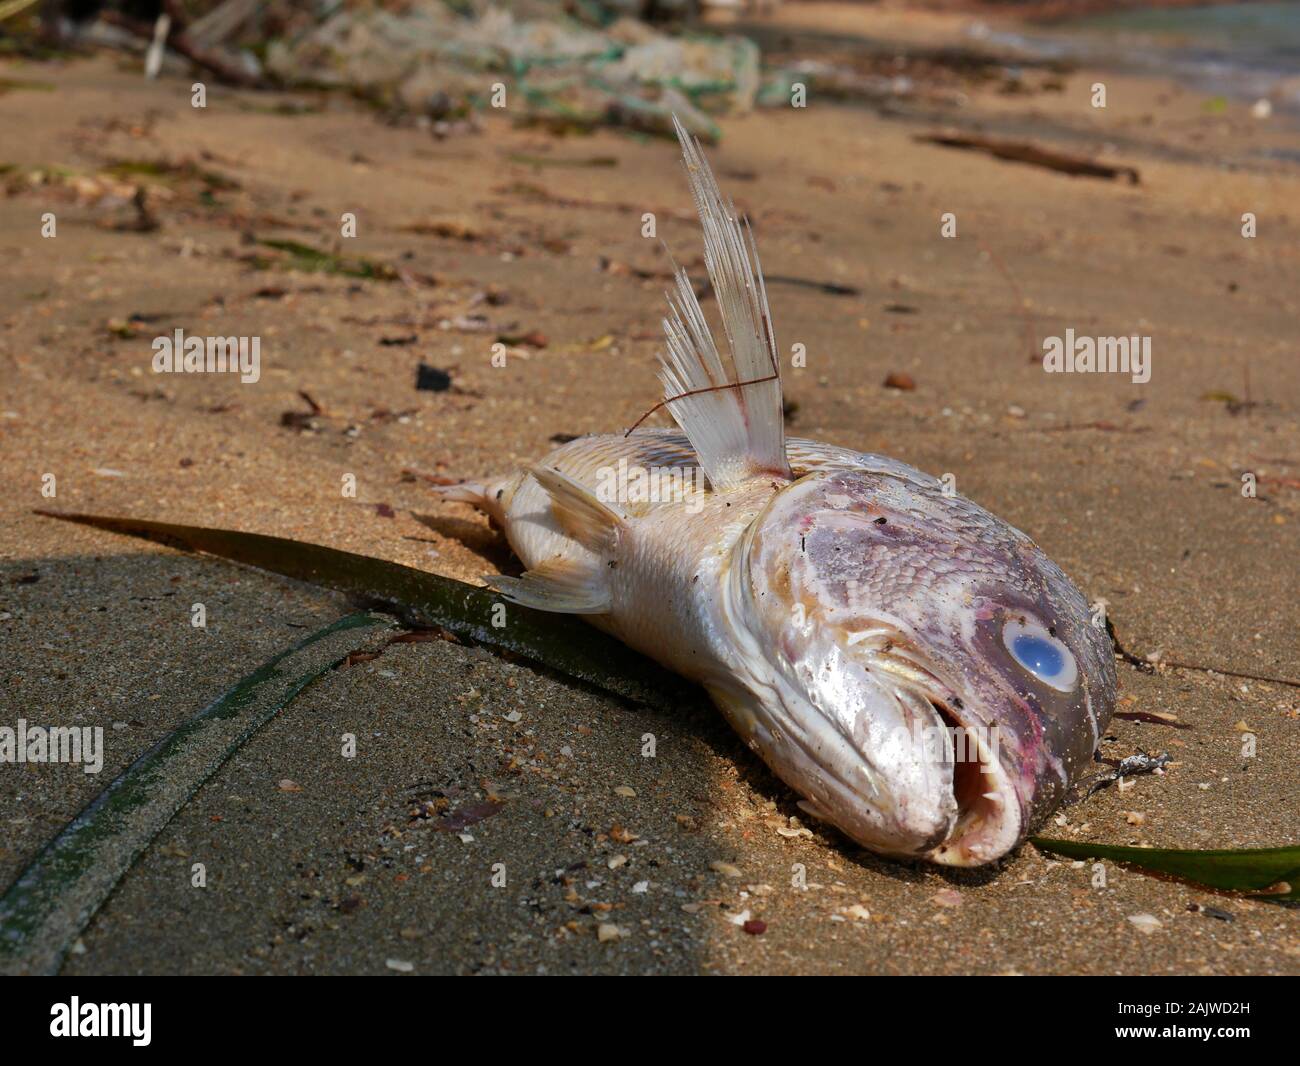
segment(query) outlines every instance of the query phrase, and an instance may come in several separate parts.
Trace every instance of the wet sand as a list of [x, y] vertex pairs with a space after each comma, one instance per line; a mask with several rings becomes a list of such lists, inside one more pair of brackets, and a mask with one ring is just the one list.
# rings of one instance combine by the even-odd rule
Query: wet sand
[[[257, 530], [376, 555], [468, 580], [513, 565], [500, 540], [465, 506], [439, 503], [402, 471], [481, 476], [545, 454], [555, 436], [625, 428], [656, 400], [653, 360], [663, 299], [665, 255], [639, 232], [647, 210], [681, 262], [696, 262], [700, 243], [673, 145], [610, 131], [565, 140], [488, 115], [480, 132], [438, 140], [340, 99], [211, 90], [206, 111], [189, 107], [189, 78], [148, 83], [107, 56], [61, 64], [4, 64], [0, 76], [55, 86], [0, 94], [0, 136], [11, 194], [0, 200], [0, 475], [0, 719], [105, 726], [108, 756], [97, 779], [72, 766], [0, 767], [0, 883], [6, 883], [120, 768], [271, 655], [347, 610], [340, 598], [292, 582], [33, 516], [41, 506]], [[792, 433], [895, 456], [936, 474], [1034, 537], [1093, 600], [1106, 599], [1121, 641], [1137, 655], [1294, 681], [1300, 466], [1296, 341], [1300, 169], [1273, 154], [1294, 132], [1165, 83], [1107, 76], [1108, 108], [1087, 105], [1094, 72], [1077, 71], [1058, 90], [1016, 94], [978, 86], [961, 109], [824, 103], [727, 119], [711, 158], [726, 189], [751, 216], [769, 274], [852, 287], [857, 296], [775, 282], [770, 294], [780, 346], [806, 345], [808, 365], [787, 378]], [[1224, 896], [1110, 867], [1104, 889], [1088, 869], [1024, 847], [997, 869], [953, 873], [878, 860], [800, 815], [793, 799], [700, 699], [672, 714], [625, 704], [481, 650], [433, 641], [401, 646], [324, 678], [253, 738], [167, 827], [91, 924], [64, 972], [627, 972], [1294, 973], [1300, 970], [1300, 926], [1293, 908]], [[1300, 708], [1296, 687], [1200, 670], [1121, 667], [1122, 710], [1176, 715], [1188, 729], [1116, 720], [1101, 747], [1105, 757], [1169, 750], [1174, 766], [1060, 813], [1049, 836], [1173, 847], [1247, 847], [1295, 842]], [[945, 127], [1027, 138], [1139, 168], [1140, 185], [1077, 178], [914, 140]], [[179, 327], [188, 333], [261, 336], [261, 381], [151, 373], [151, 339]], [[15, 187], [35, 168], [57, 166], [85, 175], [144, 160], [192, 163], [151, 196], [152, 232], [111, 229], [139, 218], [130, 203], [85, 202], [105, 185]], [[1152, 337], [1152, 379], [1043, 373], [1040, 339], [1065, 332]], [[255, 268], [253, 237], [333, 247], [344, 211], [359, 221], [341, 253], [395, 267], [395, 281]], [[433, 829], [421, 803], [472, 804], [492, 795], [505, 805], [461, 836]], [[419, 363], [451, 371], [453, 390], [416, 391]], [[536, 333], [501, 369], [490, 362], [495, 339]], [[337, 737], [358, 734], [359, 758], [339, 758]], [[767, 931], [749, 936], [732, 919], [747, 910]], [[914, 391], [883, 388], [888, 373], [910, 374]], [[192, 603], [208, 605], [207, 630], [189, 626]], [[1243, 725], [1259, 739], [1256, 758], [1241, 757]], [[209, 888], [189, 887], [194, 861], [208, 866]], [[837, 32], [885, 32], [879, 24], [835, 22]], [[1239, 235], [1245, 211], [1258, 216], [1258, 238]], [[39, 236], [45, 211], [57, 214], [57, 238]], [[957, 239], [940, 236], [943, 213], [957, 215]], [[1142, 913], [1161, 923], [1147, 935], [1127, 919]], [[1231, 914], [1229, 922], [1187, 909], [1198, 902]], [[1241, 496], [1244, 472], [1257, 475], [1258, 498]]]

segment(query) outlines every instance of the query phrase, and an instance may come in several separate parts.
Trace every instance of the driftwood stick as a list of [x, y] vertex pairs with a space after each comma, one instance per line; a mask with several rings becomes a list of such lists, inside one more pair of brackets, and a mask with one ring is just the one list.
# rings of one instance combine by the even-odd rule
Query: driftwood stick
[[1042, 147], [1029, 142], [1009, 141], [985, 136], [954, 133], [933, 133], [914, 137], [918, 142], [935, 144], [959, 149], [981, 151], [1001, 159], [1027, 163], [1073, 175], [1109, 179], [1126, 178], [1132, 184], [1139, 184], [1140, 178], [1138, 170], [1132, 166], [1103, 164], [1081, 156], [1073, 155]]
[[255, 86], [259, 81], [241, 67], [234, 65], [192, 41], [188, 33], [188, 20], [179, 0], [163, 0], [163, 8], [171, 17], [176, 27], [171, 39], [172, 48], [199, 66], [209, 70], [228, 83], [241, 86]]
[[225, 0], [220, 4], [188, 25], [186, 32], [191, 41], [205, 48], [220, 44], [232, 35], [263, 7], [264, 0]]
[[[184, 14], [175, 0], [168, 0], [163, 7], [171, 18], [174, 28], [167, 40], [167, 46], [196, 65], [211, 72], [222, 82], [242, 87], [257, 87], [261, 82], [242, 68], [207, 50], [195, 45], [185, 33]], [[153, 39], [155, 25], [131, 18], [111, 9], [104, 9], [98, 14], [102, 20], [126, 30], [147, 41]]]

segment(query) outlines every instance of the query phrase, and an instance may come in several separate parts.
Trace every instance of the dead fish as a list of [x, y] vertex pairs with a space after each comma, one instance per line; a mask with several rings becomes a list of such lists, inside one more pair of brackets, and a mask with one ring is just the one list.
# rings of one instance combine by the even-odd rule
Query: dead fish
[[729, 355], [724, 363], [684, 269], [676, 270], [660, 373], [666, 405], [680, 428], [583, 437], [565, 444], [531, 467], [495, 479], [439, 489], [446, 498], [474, 503], [498, 523], [527, 570], [522, 577], [487, 579], [508, 600], [541, 610], [579, 614], [634, 648], [702, 685], [736, 730], [814, 814], [876, 853], [961, 866], [987, 864], [1006, 854], [1055, 808], [1089, 763], [1115, 705], [1116, 679], [1112, 644], [1072, 582], [1028, 537], [930, 476], [894, 459], [784, 436], [778, 352], [753, 235], [721, 193], [700, 149], [678, 125], [685, 165], [704, 234], [707, 269], [718, 299]]

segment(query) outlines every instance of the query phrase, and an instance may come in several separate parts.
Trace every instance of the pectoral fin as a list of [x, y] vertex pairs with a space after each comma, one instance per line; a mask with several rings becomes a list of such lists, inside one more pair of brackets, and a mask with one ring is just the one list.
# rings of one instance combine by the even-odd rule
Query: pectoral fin
[[602, 575], [583, 563], [561, 558], [549, 561], [517, 578], [497, 575], [484, 578], [488, 584], [512, 602], [539, 610], [557, 613], [580, 614], [605, 614], [610, 610], [611, 600], [607, 584]]
[[608, 585], [608, 565], [616, 549], [619, 532], [628, 518], [617, 505], [600, 500], [584, 485], [556, 469], [538, 466], [529, 471], [548, 495], [552, 512], [561, 528], [587, 551], [579, 555], [556, 556], [531, 569], [519, 578], [494, 576], [487, 583], [514, 602], [537, 609], [559, 613], [602, 614], [611, 610], [611, 596]]
[[579, 543], [598, 555], [609, 555], [616, 543], [618, 531], [627, 520], [627, 516], [617, 504], [600, 500], [589, 488], [559, 470], [538, 465], [529, 471], [550, 497], [552, 511], [561, 527]]

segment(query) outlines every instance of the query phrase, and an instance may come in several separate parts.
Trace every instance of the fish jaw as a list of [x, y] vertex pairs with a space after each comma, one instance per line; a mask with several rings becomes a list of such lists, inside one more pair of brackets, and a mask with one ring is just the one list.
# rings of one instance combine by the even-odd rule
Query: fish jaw
[[732, 650], [728, 682], [705, 683], [710, 696], [729, 722], [778, 777], [803, 796], [802, 808], [878, 854], [968, 867], [993, 861], [1009, 851], [1022, 836], [1023, 809], [1013, 782], [997, 758], [997, 738], [987, 730], [969, 729], [944, 707], [884, 671], [868, 669], [836, 640], [816, 632], [817, 626], [793, 620], [774, 647], [761, 627], [751, 625], [761, 612], [742, 566], [732, 566], [726, 578], [724, 635]]
[[[910, 745], [885, 735], [895, 729], [899, 738], [908, 736], [911, 730], [899, 720], [915, 712], [882, 693], [858, 686], [853, 699], [859, 725], [889, 721], [890, 729], [882, 727], [866, 730], [882, 739], [874, 751], [880, 759], [863, 759], [863, 734], [844, 729], [841, 720], [808, 697], [809, 686], [797, 683], [779, 672], [768, 672], [764, 679], [753, 678], [750, 685], [707, 686], [711, 697], [729, 722], [780, 779], [803, 796], [803, 808], [875, 852], [898, 857], [917, 858], [946, 840], [960, 812], [953, 796], [951, 767], [912, 756]], [[906, 750], [903, 758], [891, 759], [892, 749]], [[937, 719], [920, 727], [939, 728]]]

